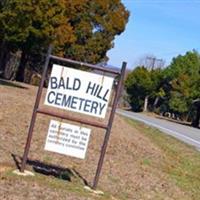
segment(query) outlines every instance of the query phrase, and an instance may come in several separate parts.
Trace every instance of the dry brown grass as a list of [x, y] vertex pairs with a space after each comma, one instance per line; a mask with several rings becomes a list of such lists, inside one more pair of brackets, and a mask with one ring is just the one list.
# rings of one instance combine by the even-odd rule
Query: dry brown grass
[[[84, 161], [50, 152], [44, 151], [44, 145], [50, 117], [39, 115], [36, 124], [29, 157], [30, 160], [37, 161], [48, 164], [53, 164], [62, 167], [68, 168], [74, 175], [71, 176], [71, 182], [58, 179], [51, 176], [46, 176], [39, 174], [34, 178], [27, 178], [17, 177], [9, 173], [11, 168], [16, 168], [16, 164], [12, 155], [20, 161], [19, 157], [22, 156], [35, 98], [37, 88], [29, 85], [19, 84], [26, 88], [21, 88], [5, 85], [0, 85], [0, 185], [0, 195], [1, 199], [32, 199], [70, 199], [68, 200], [88, 199], [124, 199], [136, 200], [150, 199], [154, 200], [159, 199], [174, 199], [179, 200], [190, 199], [168, 176], [166, 173], [156, 167], [161, 164], [164, 157], [162, 150], [147, 137], [140, 132], [141, 130], [134, 128], [123, 119], [116, 115], [108, 148], [98, 188], [107, 193], [102, 197], [93, 196], [83, 191], [84, 180], [91, 184], [93, 180], [105, 131], [96, 128], [92, 128], [91, 135], [86, 158]], [[33, 170], [29, 164], [27, 167], [31, 170]], [[81, 179], [77, 174], [81, 175]], [[42, 99], [41, 104], [44, 104]]]

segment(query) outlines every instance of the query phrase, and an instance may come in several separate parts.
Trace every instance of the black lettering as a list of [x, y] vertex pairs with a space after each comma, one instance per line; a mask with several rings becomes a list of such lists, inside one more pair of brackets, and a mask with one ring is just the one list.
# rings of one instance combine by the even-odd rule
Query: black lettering
[[69, 87], [69, 77], [67, 77], [66, 82], [66, 89], [72, 90], [71, 89], [73, 88]]
[[71, 104], [71, 108], [76, 109], [76, 106], [78, 98], [77, 97], [73, 97], [72, 100]]
[[79, 110], [81, 110], [83, 101], [85, 101], [85, 99], [81, 98], [79, 98], [80, 102], [79, 106]]
[[80, 79], [76, 78], [74, 79], [73, 90], [77, 90], [76, 91], [80, 89], [81, 83]]
[[93, 113], [93, 109], [95, 114], [97, 113], [97, 111], [98, 103], [95, 101], [93, 101], [91, 107], [90, 113]]
[[51, 77], [50, 80], [51, 85], [51, 89], [56, 89], [57, 87], [57, 77]]
[[101, 86], [98, 92], [97, 97], [101, 99], [103, 98], [100, 96], [100, 94], [101, 92], [103, 87]]
[[56, 124], [52, 124], [51, 127], [53, 128], [57, 128], [57, 125]]
[[62, 100], [61, 96], [62, 98], [62, 93], [57, 93], [55, 101], [56, 106], [57, 105], [61, 105], [61, 98]]
[[108, 88], [103, 97], [103, 100], [107, 102], [108, 100], [107, 101], [106, 97], [109, 91], [109, 90]]
[[71, 102], [72, 98], [71, 96], [63, 95], [62, 106], [66, 107], [70, 107]]
[[97, 93], [100, 86], [101, 85], [97, 85], [96, 89], [95, 90], [94, 95], [95, 97]]
[[106, 104], [104, 102], [103, 106], [100, 102], [99, 105], [100, 109], [99, 112], [100, 116], [102, 112], [102, 111], [104, 108]]
[[52, 101], [50, 97], [52, 93], [54, 97], [55, 95], [55, 93], [56, 92], [53, 91], [49, 92], [49, 93], [47, 97], [47, 101], [51, 104], [54, 103], [55, 97]]
[[65, 86], [63, 77], [60, 78], [58, 89], [59, 88], [60, 90], [61, 86], [64, 90], [65, 88]]
[[85, 112], [90, 112], [89, 108], [87, 108], [91, 106], [90, 105], [91, 101], [90, 100], [86, 100], [85, 102], [84, 109]]
[[89, 91], [90, 89], [91, 91], [90, 93], [92, 96], [94, 91], [96, 86], [95, 82], [91, 87], [91, 84], [93, 83], [89, 82], [86, 92], [87, 94]]

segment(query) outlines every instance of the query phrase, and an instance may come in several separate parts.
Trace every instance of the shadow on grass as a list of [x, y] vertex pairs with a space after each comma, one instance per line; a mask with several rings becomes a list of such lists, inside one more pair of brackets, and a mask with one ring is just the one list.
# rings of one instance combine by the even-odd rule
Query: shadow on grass
[[[59, 179], [66, 180], [70, 182], [71, 182], [72, 177], [78, 176], [76, 177], [78, 177], [82, 180], [85, 185], [88, 185], [88, 182], [81, 176], [79, 172], [78, 173], [75, 169], [71, 169], [58, 166], [57, 165], [47, 164], [37, 160], [32, 160], [28, 159], [27, 161], [27, 165], [31, 166], [34, 171], [41, 174], [48, 176], [53, 176]], [[12, 157], [15, 163], [17, 168], [20, 169], [21, 161], [22, 163], [22, 159], [21, 157], [14, 154], [11, 154]]]
[[23, 89], [27, 89], [29, 88], [20, 85], [20, 84], [5, 80], [1, 79], [0, 80], [0, 85], [6, 86], [19, 88]]

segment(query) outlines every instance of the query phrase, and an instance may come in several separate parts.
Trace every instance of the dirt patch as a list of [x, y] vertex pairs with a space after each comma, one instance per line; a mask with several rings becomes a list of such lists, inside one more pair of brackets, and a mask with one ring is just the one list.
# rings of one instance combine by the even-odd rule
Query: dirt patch
[[[158, 167], [162, 162], [164, 155], [162, 151], [136, 129], [131, 126], [123, 119], [116, 115], [114, 122], [112, 131], [99, 184], [99, 189], [110, 193], [117, 198], [122, 199], [179, 199], [183, 200], [188, 198], [184, 194], [173, 182], [169, 180], [165, 172], [160, 171]], [[17, 164], [20, 164], [20, 158], [23, 154], [28, 129], [30, 121], [37, 88], [24, 84], [20, 84], [21, 87], [15, 87], [8, 85], [0, 85], [0, 135], [1, 139], [0, 146], [0, 163], [7, 163], [15, 168]], [[65, 156], [50, 152], [44, 151], [44, 145], [47, 133], [48, 125], [50, 119], [55, 119], [40, 114], [37, 119], [30, 151], [28, 169], [33, 170], [35, 165], [39, 167], [41, 163], [44, 166], [53, 165], [61, 169], [70, 170], [74, 174], [70, 176], [72, 183], [77, 180], [72, 177], [79, 177], [83, 185], [87, 183], [92, 184], [105, 132], [97, 128], [92, 128], [86, 159], [82, 160]], [[73, 192], [70, 192], [69, 196], [63, 196], [63, 190], [53, 190], [47, 186], [39, 184], [35, 181], [31, 182], [21, 178], [15, 178], [14, 181], [4, 176], [0, 181], [0, 196], [4, 199], [17, 199], [16, 196], [21, 199], [87, 199], [84, 197], [80, 197]], [[45, 102], [42, 99], [41, 105]], [[62, 121], [68, 121], [60, 119], [56, 119]], [[83, 114], [79, 116], [85, 117]], [[59, 112], [66, 112], [61, 110]], [[73, 115], [80, 115], [71, 113]]]
[[2, 163], [0, 163], [0, 174], [1, 174], [8, 171], [12, 169], [12, 166], [8, 164]]

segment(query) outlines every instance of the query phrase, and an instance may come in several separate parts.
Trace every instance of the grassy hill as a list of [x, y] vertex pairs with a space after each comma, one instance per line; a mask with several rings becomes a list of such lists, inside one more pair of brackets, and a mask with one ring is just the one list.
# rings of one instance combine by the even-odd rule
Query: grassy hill
[[[100, 199], [101, 200], [113, 199], [147, 200], [145, 199], [160, 200], [168, 200], [172, 199], [177, 200], [200, 200], [200, 153], [195, 150], [191, 147], [180, 142], [173, 138], [162, 134], [157, 130], [136, 122], [121, 117], [116, 115], [98, 188], [104, 192], [104, 195], [99, 195], [88, 192], [84, 188], [85, 185], [91, 185], [94, 177], [101, 147], [105, 131], [97, 128], [92, 128], [86, 159], [82, 160], [50, 152], [44, 151], [44, 146], [50, 119], [62, 120], [42, 115], [38, 115], [28, 161], [27, 169], [35, 173], [35, 177], [23, 177], [12, 174], [12, 171], [20, 165], [32, 112], [36, 93], [37, 87], [17, 83], [7, 82], [0, 80], [0, 187], [0, 200], [23, 200], [28, 199], [32, 200], [37, 199], [53, 200], [57, 199], [78, 200]], [[41, 107], [43, 104], [44, 94], [41, 103]], [[60, 112], [66, 112], [61, 109]]]

